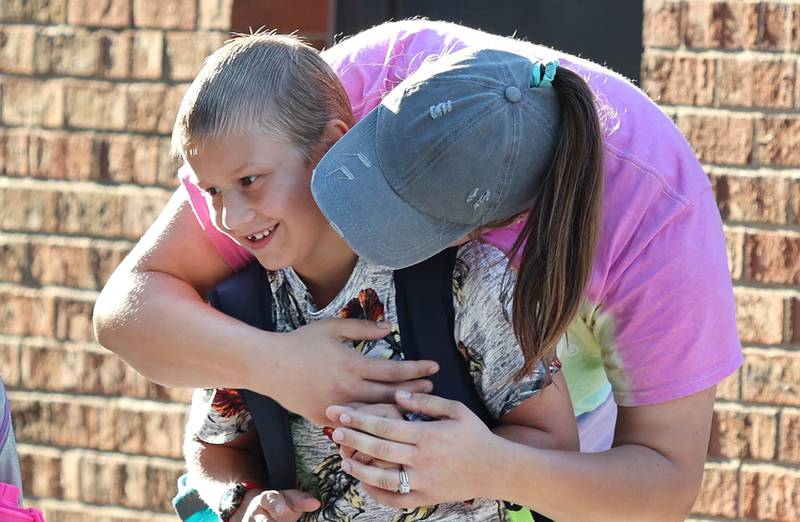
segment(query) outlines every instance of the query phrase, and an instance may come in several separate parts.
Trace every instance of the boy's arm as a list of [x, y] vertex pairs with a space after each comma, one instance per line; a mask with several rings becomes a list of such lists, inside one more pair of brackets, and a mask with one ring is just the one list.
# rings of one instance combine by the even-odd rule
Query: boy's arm
[[577, 427], [565, 380], [560, 371], [552, 375], [552, 383], [507, 413], [500, 419], [502, 424], [491, 431], [508, 440], [536, 448], [579, 451], [579, 441]]

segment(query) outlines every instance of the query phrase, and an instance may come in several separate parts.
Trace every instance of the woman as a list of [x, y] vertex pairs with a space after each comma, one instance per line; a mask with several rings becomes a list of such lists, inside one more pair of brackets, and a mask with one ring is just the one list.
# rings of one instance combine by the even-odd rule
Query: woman
[[[604, 188], [596, 254], [589, 259], [588, 282], [562, 279], [567, 272], [541, 272], [552, 289], [564, 284], [580, 291], [554, 307], [529, 309], [530, 315], [514, 314], [515, 326], [528, 320], [530, 328], [515, 328], [516, 333], [535, 332], [529, 343], [551, 349], [556, 340], [580, 425], [582, 450], [606, 451], [592, 455], [498, 446], [494, 438], [456, 407], [426, 398], [426, 406], [397, 397], [399, 404], [450, 419], [415, 427], [413, 436], [436, 442], [435, 432], [459, 438], [458, 451], [444, 461], [442, 446], [420, 444], [415, 451], [429, 459], [408, 463], [412, 493], [401, 498], [379, 497], [388, 502], [411, 504], [455, 495], [461, 499], [490, 493], [485, 474], [507, 469], [513, 480], [492, 481], [509, 489], [501, 496], [519, 500], [556, 519], [684, 519], [699, 488], [710, 425], [715, 385], [741, 363], [719, 216], [708, 183], [698, 163], [670, 120], [629, 83], [599, 66], [523, 43], [448, 24], [411, 21], [379, 26], [330, 49], [325, 58], [341, 76], [358, 118], [429, 57], [467, 47], [490, 47], [537, 55], [557, 55], [568, 68], [583, 76], [594, 93], [603, 151]], [[424, 388], [425, 363], [396, 367], [358, 360], [340, 345], [343, 337], [381, 337], [387, 332], [375, 326], [327, 323], [282, 337], [268, 336], [207, 310], [200, 295], [244, 262], [243, 254], [210, 225], [202, 198], [196, 192], [193, 202], [210, 242], [193, 221], [185, 195], [178, 195], [109, 283], [98, 302], [95, 320], [99, 338], [146, 375], [168, 385], [250, 388], [270, 395], [298, 413], [321, 420], [325, 403], [376, 402], [387, 397], [395, 386], [374, 382], [391, 379], [414, 392]], [[361, 232], [333, 215], [338, 210], [315, 189], [318, 202], [357, 253], [368, 259], [384, 248], [441, 247], [439, 238], [395, 234], [400, 224], [388, 215], [371, 215], [368, 224], [378, 241], [362, 241]], [[553, 204], [536, 206], [527, 226], [551, 234], [547, 242], [538, 243], [542, 259], [562, 259], [561, 267], [591, 254], [575, 248], [574, 234], [558, 237], [555, 222], [583, 211]], [[478, 444], [518, 461], [516, 466], [500, 467], [489, 459], [469, 461], [462, 451]], [[504, 151], [487, 140], [476, 160], [488, 169], [502, 165]], [[343, 428], [343, 442], [368, 454], [374, 451], [374, 438]], [[485, 239], [511, 251], [522, 223]], [[445, 209], [456, 187], [429, 189]], [[374, 431], [374, 418], [349, 415], [354, 427]], [[430, 106], [432, 119], [450, 112], [445, 98]], [[491, 199], [483, 189], [465, 194], [479, 207]], [[294, 393], [303, 374], [314, 386], [304, 398]], [[316, 367], [299, 369], [309, 350], [317, 350]], [[353, 463], [352, 473], [368, 484], [376, 478]], [[403, 424], [392, 426], [387, 438], [409, 436]], [[521, 478], [547, 473], [547, 484], [531, 484]], [[545, 184], [557, 203], [565, 194]], [[615, 404], [620, 406], [611, 450]], [[515, 297], [525, 298], [529, 290], [517, 287]], [[332, 409], [331, 417], [342, 420], [342, 410]], [[360, 201], [347, 200], [357, 213]], [[445, 468], [458, 474], [435, 475]], [[581, 222], [571, 220], [573, 232]], [[463, 487], [452, 481], [460, 475]]]

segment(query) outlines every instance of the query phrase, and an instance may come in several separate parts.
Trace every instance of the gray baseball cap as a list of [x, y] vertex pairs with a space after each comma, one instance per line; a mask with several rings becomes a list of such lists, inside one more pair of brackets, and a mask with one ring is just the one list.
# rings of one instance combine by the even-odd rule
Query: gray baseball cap
[[530, 87], [533, 70], [544, 66], [523, 56], [501, 50], [479, 49], [459, 51], [426, 65], [397, 86], [375, 108], [340, 139], [319, 162], [312, 176], [311, 191], [323, 214], [358, 255], [368, 261], [396, 269], [409, 266], [435, 255], [453, 242], [485, 224], [510, 217], [530, 207], [554, 155], [559, 130], [560, 107], [552, 86]]

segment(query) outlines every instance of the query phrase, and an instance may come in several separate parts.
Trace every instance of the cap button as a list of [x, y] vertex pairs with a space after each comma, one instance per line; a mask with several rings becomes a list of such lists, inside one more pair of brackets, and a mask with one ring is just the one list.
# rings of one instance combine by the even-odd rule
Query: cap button
[[505, 91], [505, 97], [509, 102], [516, 103], [521, 99], [522, 95], [520, 89], [515, 86], [508, 86]]

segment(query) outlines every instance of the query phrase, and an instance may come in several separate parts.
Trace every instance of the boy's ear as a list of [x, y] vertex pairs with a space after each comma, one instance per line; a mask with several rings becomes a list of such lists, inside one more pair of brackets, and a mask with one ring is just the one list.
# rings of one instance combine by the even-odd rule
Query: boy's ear
[[329, 121], [326, 125], [323, 134], [321, 142], [323, 146], [322, 154], [326, 153], [349, 129], [349, 127], [343, 120], [336, 118]]

